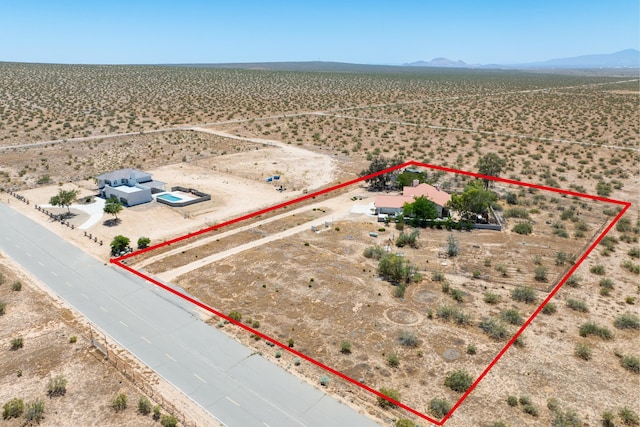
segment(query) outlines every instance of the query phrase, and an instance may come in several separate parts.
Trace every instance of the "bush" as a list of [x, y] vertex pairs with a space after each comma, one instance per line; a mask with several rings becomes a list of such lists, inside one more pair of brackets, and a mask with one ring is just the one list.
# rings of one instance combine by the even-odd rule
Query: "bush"
[[519, 286], [512, 290], [511, 295], [514, 300], [531, 304], [535, 303], [536, 299], [536, 294], [534, 289], [526, 287]]
[[155, 405], [153, 408], [153, 414], [152, 416], [153, 420], [158, 421], [160, 418], [161, 413], [161, 409], [159, 405]]
[[61, 375], [56, 376], [49, 379], [47, 388], [49, 397], [62, 396], [66, 394], [66, 390], [67, 380]]
[[378, 260], [383, 256], [385, 252], [383, 248], [379, 246], [372, 246], [368, 247], [364, 250], [363, 255], [367, 258]]
[[445, 321], [454, 323], [462, 326], [471, 324], [472, 320], [471, 316], [466, 314], [457, 308], [445, 305], [437, 307], [436, 313], [439, 318]]
[[637, 413], [636, 413], [632, 410], [626, 407], [624, 407], [620, 409], [618, 413], [622, 421], [625, 425], [639, 425], [640, 423], [640, 418]]
[[74, 335], [69, 338], [69, 343], [72, 344], [76, 343], [77, 341], [77, 336]]
[[618, 316], [614, 321], [614, 326], [619, 329], [636, 329], [634, 330], [640, 329], [640, 318], [634, 314], [629, 312], [627, 312]]
[[557, 310], [556, 304], [552, 302], [548, 302], [542, 309], [541, 312], [544, 314], [549, 315], [554, 314]]
[[629, 249], [629, 251], [627, 253], [630, 257], [635, 258], [640, 258], [640, 247], [636, 246]]
[[640, 274], [640, 264], [636, 264], [628, 260], [622, 263], [621, 266], [626, 269], [630, 272], [634, 274]]
[[524, 208], [508, 208], [510, 209], [506, 209], [503, 213], [504, 218], [510, 218], [529, 219], [529, 212]]
[[399, 338], [401, 345], [408, 347], [417, 347], [418, 343], [418, 339], [417, 339], [416, 335], [408, 331], [402, 331]]
[[495, 268], [501, 275], [503, 277], [508, 277], [508, 272], [506, 266], [505, 266], [502, 264], [498, 264]]
[[448, 387], [455, 391], [460, 392], [466, 392], [470, 388], [473, 383], [473, 379], [465, 369], [459, 369], [448, 374], [445, 378], [444, 384]]
[[444, 281], [445, 277], [444, 273], [440, 272], [433, 272], [432, 277], [432, 281], [439, 282], [440, 282]]
[[518, 405], [518, 400], [516, 396], [508, 396], [506, 401], [509, 406], [514, 407]]
[[394, 353], [393, 353], [388, 356], [387, 361], [389, 365], [389, 366], [394, 367], [394, 368], [399, 366], [400, 362], [398, 355]]
[[516, 309], [506, 309], [508, 310], [503, 310], [500, 315], [501, 319], [513, 325], [522, 325], [523, 321], [521, 313]]
[[4, 315], [6, 311], [6, 302], [0, 300], [0, 315]]
[[11, 344], [10, 349], [14, 351], [23, 348], [24, 344], [24, 341], [22, 337], [16, 337], [11, 340]]
[[242, 314], [240, 312], [236, 311], [231, 311], [228, 315], [229, 318], [237, 322], [240, 322], [242, 318]]
[[449, 234], [447, 246], [447, 253], [449, 257], [454, 257], [458, 255], [459, 253], [459, 246], [458, 242], [453, 235], [454, 234]]
[[462, 291], [458, 289], [451, 289], [450, 291], [450, 295], [455, 301], [460, 303], [464, 302], [464, 295]]
[[590, 272], [597, 275], [604, 275], [605, 273], [605, 267], [602, 265], [595, 265], [590, 268]]
[[438, 418], [443, 418], [450, 411], [452, 406], [449, 402], [444, 399], [438, 398], [432, 398], [429, 403], [429, 412], [433, 415]]
[[3, 419], [17, 418], [21, 416], [24, 410], [24, 403], [22, 399], [14, 398], [9, 401], [3, 405]]
[[146, 237], [140, 237], [137, 241], [137, 245], [138, 249], [143, 249], [148, 247], [151, 241], [150, 238]]
[[113, 409], [117, 412], [124, 411], [127, 407], [127, 395], [123, 393], [121, 393], [114, 397], [111, 405]]
[[471, 355], [475, 355], [477, 352], [476, 346], [473, 344], [468, 344], [466, 351], [467, 354]]
[[576, 275], [573, 275], [569, 277], [565, 283], [569, 286], [573, 288], [577, 288], [579, 285], [582, 279], [580, 276]]
[[485, 302], [489, 304], [497, 304], [501, 301], [501, 297], [497, 294], [491, 292], [488, 292], [484, 293], [484, 302]]
[[416, 427], [416, 424], [411, 421], [412, 420], [402, 418], [400, 419], [398, 419], [395, 424], [395, 427]]
[[526, 222], [516, 224], [513, 228], [512, 226], [512, 231], [518, 234], [524, 235], [528, 235], [532, 233], [533, 229], [532, 225], [530, 223]]
[[346, 354], [350, 354], [351, 352], [351, 343], [348, 341], [345, 340], [341, 342], [341, 353]]
[[534, 277], [536, 281], [543, 282], [547, 282], [548, 278], [548, 270], [546, 267], [542, 266], [537, 266], [534, 271]]
[[41, 421], [44, 417], [45, 407], [45, 402], [41, 399], [36, 399], [36, 400], [27, 404], [25, 410], [25, 417], [27, 421], [33, 421], [37, 423]]
[[177, 418], [175, 416], [171, 415], [162, 415], [160, 423], [162, 427], [176, 427], [178, 422]]
[[592, 352], [591, 348], [588, 344], [584, 343], [578, 343], [575, 348], [575, 355], [580, 358], [586, 361], [590, 360], [592, 356]]
[[[380, 393], [396, 401], [400, 401], [400, 394], [397, 390], [389, 388], [380, 388]], [[379, 407], [386, 408], [394, 408], [398, 406], [384, 398], [377, 396], [377, 403]]]
[[419, 235], [419, 230], [414, 230], [408, 234], [401, 232], [399, 236], [396, 241], [396, 246], [403, 247], [407, 245], [413, 248], [417, 248], [417, 239]]
[[507, 339], [510, 335], [510, 334], [505, 325], [501, 322], [495, 319], [489, 318], [484, 318], [479, 324], [480, 329], [487, 335], [491, 338], [498, 341]]
[[563, 266], [567, 262], [570, 260], [570, 256], [566, 253], [561, 251], [556, 253], [555, 261], [555, 265], [559, 266]]
[[640, 360], [638, 357], [634, 356], [626, 356], [622, 358], [620, 362], [622, 367], [636, 374], [640, 373]]
[[12, 290], [15, 291], [21, 291], [22, 289], [22, 283], [19, 281], [17, 281], [12, 284]]
[[151, 404], [147, 397], [143, 396], [139, 398], [138, 403], [138, 412], [142, 415], [148, 415], [151, 411]]
[[582, 312], [588, 312], [589, 310], [587, 305], [585, 301], [573, 299], [568, 299], [567, 302], [567, 306], [571, 309], [575, 311]]
[[579, 331], [580, 336], [585, 337], [591, 335], [595, 335], [603, 339], [607, 340], [612, 339], [613, 335], [607, 328], [601, 327], [596, 324], [592, 322], [587, 322], [580, 326]]
[[522, 406], [522, 411], [525, 413], [534, 417], [537, 417], [538, 415], [538, 410], [534, 405], [530, 404], [527, 404]]
[[319, 383], [324, 387], [326, 387], [330, 382], [330, 381], [329, 377], [325, 375], [326, 376], [322, 376], [319, 380]]
[[554, 416], [552, 422], [552, 427], [582, 427], [583, 423], [576, 411], [572, 409], [565, 410], [567, 411], [558, 410], [554, 412]]
[[111, 253], [114, 257], [118, 255], [129, 247], [130, 239], [122, 235], [115, 236], [110, 244], [111, 249]]

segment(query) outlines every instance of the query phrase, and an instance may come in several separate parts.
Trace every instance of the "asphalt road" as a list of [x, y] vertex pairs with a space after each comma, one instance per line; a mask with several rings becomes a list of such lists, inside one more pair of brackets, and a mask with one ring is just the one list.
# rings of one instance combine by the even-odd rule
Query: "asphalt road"
[[102, 263], [4, 204], [0, 203], [0, 247], [4, 252], [126, 349], [227, 426], [356, 426], [378, 426], [373, 421], [251, 351], [222, 332], [200, 321], [196, 309], [189, 303], [116, 267]]

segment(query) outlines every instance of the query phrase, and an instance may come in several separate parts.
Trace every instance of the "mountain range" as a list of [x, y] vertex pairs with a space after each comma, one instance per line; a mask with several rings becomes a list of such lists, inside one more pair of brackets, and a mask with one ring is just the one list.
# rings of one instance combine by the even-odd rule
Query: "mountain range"
[[607, 54], [597, 54], [572, 57], [551, 59], [546, 61], [516, 64], [487, 64], [483, 65], [477, 64], [468, 64], [461, 60], [453, 61], [446, 58], [436, 58], [430, 61], [420, 61], [403, 64], [404, 66], [419, 67], [439, 67], [462, 68], [497, 68], [520, 69], [583, 69], [606, 68], [640, 68], [640, 51], [636, 49], [627, 49], [616, 52]]

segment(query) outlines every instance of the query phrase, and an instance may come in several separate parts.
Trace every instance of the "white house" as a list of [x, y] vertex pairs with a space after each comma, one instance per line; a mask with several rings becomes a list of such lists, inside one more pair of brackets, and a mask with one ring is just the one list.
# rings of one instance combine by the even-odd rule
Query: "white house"
[[153, 201], [152, 194], [164, 191], [165, 186], [164, 182], [152, 180], [151, 174], [130, 168], [113, 171], [97, 177], [100, 196], [106, 199], [113, 197], [117, 198], [126, 206], [132, 206]]

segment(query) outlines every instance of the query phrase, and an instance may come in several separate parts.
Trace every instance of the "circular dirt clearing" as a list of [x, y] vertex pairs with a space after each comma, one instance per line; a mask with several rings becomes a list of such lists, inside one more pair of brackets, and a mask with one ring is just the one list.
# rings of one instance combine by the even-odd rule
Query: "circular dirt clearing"
[[416, 311], [404, 308], [390, 308], [384, 311], [384, 315], [386, 319], [393, 323], [401, 325], [415, 325], [420, 324], [422, 320], [420, 315]]

